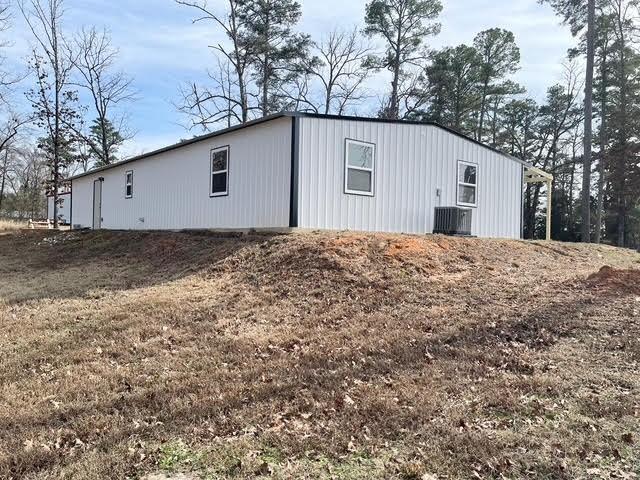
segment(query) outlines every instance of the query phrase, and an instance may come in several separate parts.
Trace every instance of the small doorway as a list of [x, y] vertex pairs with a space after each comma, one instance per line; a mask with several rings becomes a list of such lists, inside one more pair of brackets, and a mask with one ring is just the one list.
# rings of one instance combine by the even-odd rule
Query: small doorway
[[102, 201], [102, 179], [94, 180], [93, 189], [93, 230], [101, 229], [102, 221], [101, 211]]

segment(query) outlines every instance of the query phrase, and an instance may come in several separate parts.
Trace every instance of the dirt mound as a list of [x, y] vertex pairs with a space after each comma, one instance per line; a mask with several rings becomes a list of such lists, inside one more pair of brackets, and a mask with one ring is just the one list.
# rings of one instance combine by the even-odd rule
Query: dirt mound
[[586, 283], [593, 288], [612, 290], [624, 293], [640, 293], [640, 270], [630, 269], [616, 269], [609, 266], [604, 266], [597, 272], [589, 276]]

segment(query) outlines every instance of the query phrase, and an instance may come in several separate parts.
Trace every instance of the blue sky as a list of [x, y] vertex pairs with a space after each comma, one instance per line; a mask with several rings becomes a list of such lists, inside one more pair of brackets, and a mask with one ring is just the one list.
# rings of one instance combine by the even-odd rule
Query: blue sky
[[[178, 5], [172, 0], [66, 0], [65, 27], [70, 33], [84, 26], [106, 27], [111, 33], [114, 45], [120, 49], [119, 66], [133, 77], [138, 99], [128, 107], [131, 127], [138, 132], [135, 139], [126, 146], [123, 153], [136, 154], [169, 144], [192, 135], [182, 125], [184, 121], [173, 104], [179, 100], [178, 86], [183, 82], [206, 80], [206, 68], [216, 65], [208, 45], [224, 39], [211, 23], [192, 24], [194, 11]], [[561, 79], [563, 61], [568, 48], [574, 45], [574, 40], [549, 7], [539, 5], [537, 0], [443, 0], [444, 10], [441, 16], [442, 31], [439, 36], [429, 39], [429, 46], [436, 47], [471, 42], [476, 33], [490, 27], [502, 27], [514, 32], [522, 53], [522, 68], [514, 78], [525, 86], [534, 98], [541, 99], [549, 86]], [[350, 28], [362, 24], [366, 0], [302, 0], [303, 16], [299, 29], [315, 38], [336, 27]], [[11, 37], [13, 42], [11, 57], [16, 64], [23, 63], [29, 51], [30, 35], [17, 12]], [[372, 80], [374, 87], [385, 89], [387, 78], [382, 74]], [[227, 3], [220, 0], [208, 0], [211, 5]], [[21, 90], [28, 88], [27, 80]]]

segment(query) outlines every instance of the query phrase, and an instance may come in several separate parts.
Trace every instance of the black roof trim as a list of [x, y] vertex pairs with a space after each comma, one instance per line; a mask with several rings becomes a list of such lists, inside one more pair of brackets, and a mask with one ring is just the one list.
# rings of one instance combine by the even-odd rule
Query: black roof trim
[[462, 133], [434, 122], [424, 121], [398, 120], [369, 117], [345, 116], [326, 114], [319, 114], [307, 112], [281, 112], [242, 124], [234, 126], [187, 140], [140, 155], [132, 157], [114, 164], [88, 171], [68, 178], [67, 180], [73, 180], [114, 168], [130, 163], [147, 158], [219, 136], [255, 126], [274, 120], [286, 117], [313, 118], [334, 120], [359, 121], [373, 123], [400, 124], [430, 126], [440, 129], [483, 147], [525, 166], [530, 167], [529, 163], [510, 155]]

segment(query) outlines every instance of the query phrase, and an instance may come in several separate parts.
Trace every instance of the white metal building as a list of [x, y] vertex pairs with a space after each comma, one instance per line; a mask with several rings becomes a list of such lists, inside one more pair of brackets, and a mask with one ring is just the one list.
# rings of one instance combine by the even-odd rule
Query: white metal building
[[[63, 192], [58, 194], [59, 198], [58, 211], [58, 219], [61, 224], [70, 224], [72, 205], [72, 196], [70, 191], [68, 192]], [[47, 195], [47, 219], [53, 221], [54, 219], [54, 199], [53, 195]]]
[[437, 124], [298, 113], [282, 113], [190, 140], [71, 178], [73, 200], [71, 222], [75, 228], [136, 229], [283, 229], [292, 228], [371, 231], [425, 234], [433, 232], [435, 208], [439, 206], [460, 206], [473, 210], [472, 234], [481, 237], [519, 238], [521, 234], [523, 176], [528, 164]]

